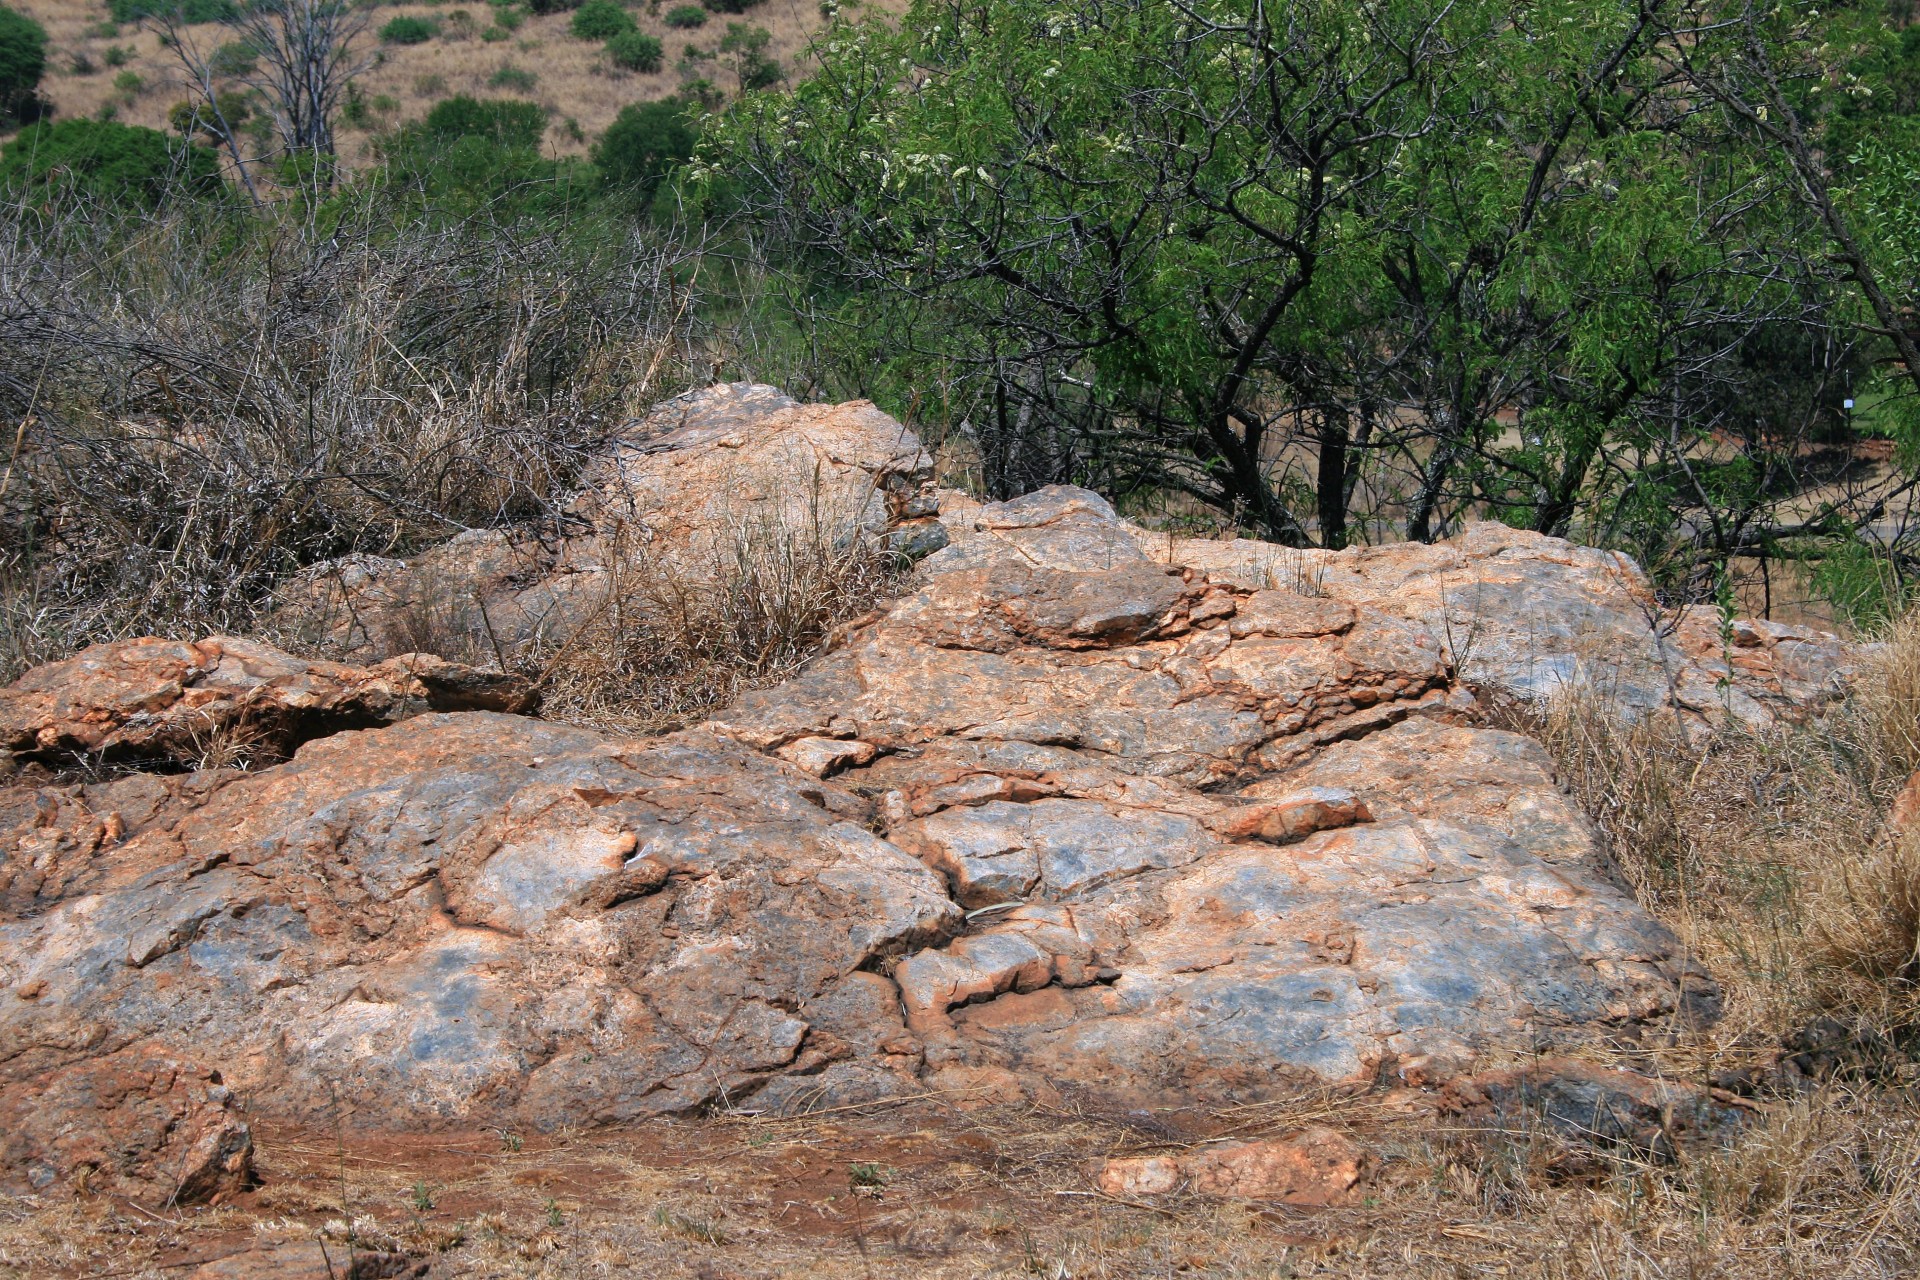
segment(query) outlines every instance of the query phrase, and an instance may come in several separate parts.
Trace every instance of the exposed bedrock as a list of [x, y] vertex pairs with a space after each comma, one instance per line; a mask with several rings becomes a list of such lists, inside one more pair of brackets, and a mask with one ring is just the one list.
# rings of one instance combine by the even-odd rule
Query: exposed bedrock
[[[143, 1063], [145, 1095], [281, 1116], [377, 1127], [606, 1124], [717, 1107], [796, 1109], [934, 1089], [991, 1097], [1070, 1090], [1124, 1102], [1244, 1102], [1313, 1085], [1430, 1087], [1547, 1053], [1602, 1050], [1715, 1016], [1716, 988], [1673, 937], [1608, 876], [1603, 853], [1532, 740], [1481, 723], [1489, 690], [1536, 697], [1611, 643], [1631, 704], [1697, 718], [1802, 715], [1832, 694], [1851, 652], [1830, 636], [1756, 624], [1691, 649], [1691, 620], [1656, 640], [1630, 563], [1553, 541], [1477, 525], [1452, 543], [1306, 556], [1247, 543], [1171, 543], [1133, 528], [1089, 492], [1058, 488], [987, 507], [944, 495], [944, 548], [923, 561], [911, 592], [786, 684], [752, 694], [703, 727], [640, 741], [506, 713], [508, 686], [424, 657], [361, 668], [311, 664], [235, 640], [103, 646], [0, 691], [8, 749], [30, 762], [115, 754], [152, 772], [61, 774], [35, 763], [0, 792], [0, 1097], [61, 1099], [114, 1123], [84, 1075], [106, 1061]], [[803, 408], [754, 388], [726, 388], [677, 408], [686, 423], [609, 459], [581, 506], [654, 511], [661, 554], [697, 556], [704, 510], [673, 485], [751, 463], [769, 503], [836, 459], [871, 538], [924, 526], [923, 468], [918, 441], [872, 407]], [[231, 705], [286, 709], [283, 764], [208, 768], [197, 737]], [[1472, 652], [1461, 643], [1462, 582], [1480, 591]], [[73, 1169], [39, 1148], [9, 1171]]]

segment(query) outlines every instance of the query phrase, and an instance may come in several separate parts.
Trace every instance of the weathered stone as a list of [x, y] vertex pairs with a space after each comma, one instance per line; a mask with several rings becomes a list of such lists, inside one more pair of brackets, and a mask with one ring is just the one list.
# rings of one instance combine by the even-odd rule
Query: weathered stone
[[[859, 803], [786, 766], [697, 732], [639, 744], [504, 715], [426, 715], [377, 732], [346, 733], [306, 745], [288, 765], [226, 779], [199, 804], [116, 843], [71, 842], [43, 879], [53, 890], [0, 924], [0, 1080], [143, 1041], [190, 1047], [272, 1115], [405, 1125], [490, 1118], [539, 1125], [616, 1120], [746, 1096], [779, 1071], [804, 1070], [820, 1045], [854, 1038], [807, 1016], [870, 961], [938, 939], [959, 917], [934, 874], [858, 825]], [[93, 821], [81, 794], [56, 812], [77, 825]]]
[[1324, 1207], [1340, 1203], [1368, 1175], [1368, 1154], [1344, 1135], [1322, 1126], [1313, 1126], [1293, 1137], [1204, 1147], [1179, 1155], [1109, 1158], [1094, 1179], [1101, 1192], [1124, 1199], [1180, 1192], [1213, 1197], [1278, 1201], [1301, 1206]]
[[5, 1154], [0, 1173], [19, 1179], [27, 1190], [122, 1195], [163, 1207], [220, 1202], [253, 1184], [251, 1132], [218, 1072], [176, 1059], [152, 1047], [137, 1047], [70, 1064], [0, 1087], [0, 1132]]
[[285, 631], [357, 659], [423, 647], [478, 662], [527, 646], [564, 644], [615, 605], [644, 609], [647, 593], [721, 580], [742, 546], [838, 545], [848, 538], [866, 538], [912, 560], [931, 554], [946, 540], [939, 522], [904, 523], [928, 505], [920, 492], [932, 462], [912, 432], [867, 402], [804, 406], [767, 385], [719, 384], [667, 401], [615, 432], [583, 477], [559, 524], [559, 532], [469, 531], [408, 561], [362, 557], [317, 566], [283, 591], [278, 624]]
[[[169, 762], [198, 760], [157, 725], [252, 699], [298, 709], [279, 765], [0, 788], [0, 1090], [139, 1048], [206, 1061], [261, 1114], [371, 1126], [610, 1123], [713, 1106], [800, 1111], [932, 1088], [968, 1098], [1077, 1092], [1160, 1103], [1255, 1101], [1310, 1086], [1431, 1088], [1517, 1054], [1591, 1052], [1715, 1015], [1716, 990], [1675, 939], [1609, 878], [1605, 858], [1535, 742], [1482, 727], [1478, 690], [1543, 697], [1609, 653], [1636, 706], [1705, 720], [1729, 709], [1787, 716], [1819, 700], [1821, 637], [1755, 623], [1702, 645], [1691, 614], [1664, 640], [1634, 629], [1644, 586], [1619, 558], [1479, 525], [1446, 546], [1315, 553], [1142, 535], [1093, 493], [1059, 487], [994, 505], [935, 494], [945, 547], [923, 561], [912, 591], [782, 686], [750, 694], [702, 728], [640, 741], [478, 710], [418, 715], [442, 689], [486, 681], [442, 667], [331, 668], [217, 642], [90, 651], [66, 670], [41, 669], [0, 699], [14, 751], [105, 750]], [[838, 528], [877, 539], [902, 518], [929, 521], [918, 442], [870, 406], [797, 406], [764, 388], [734, 387], [672, 403], [590, 470], [567, 537], [469, 535], [404, 566], [358, 565], [353, 647], [374, 644], [367, 619], [414, 607], [403, 579], [440, 556], [472, 566], [482, 631], [511, 644], [605, 603], [632, 547], [696, 573], [744, 519], [807, 520], [830, 493]], [[1194, 1157], [1182, 1184], [1214, 1194], [1315, 1195], [1289, 1156]], [[1717, 713], [1693, 696], [1733, 653]]]
[[1714, 609], [1703, 606], [1674, 610], [1658, 603], [1644, 573], [1629, 558], [1493, 523], [1470, 523], [1456, 536], [1431, 545], [1391, 544], [1330, 551], [1284, 549], [1257, 542], [1174, 538], [1126, 526], [1143, 553], [1156, 562], [1189, 569], [1253, 592], [1255, 602], [1276, 588], [1284, 595], [1310, 592], [1334, 612], [1344, 605], [1375, 610], [1416, 623], [1438, 640], [1447, 661], [1471, 684], [1534, 700], [1587, 691], [1633, 712], [1673, 707], [1694, 724], [1730, 718], [1756, 727], [1801, 716], [1840, 695], [1858, 652], [1831, 634], [1767, 621], [1738, 621], [1724, 638]]
[[140, 760], [190, 763], [208, 756], [283, 757], [305, 740], [342, 730], [389, 723], [426, 710], [529, 710], [536, 701], [526, 682], [515, 677], [476, 671], [428, 654], [410, 653], [364, 669], [298, 659], [265, 645], [224, 635], [192, 643], [147, 639], [95, 645], [68, 660], [36, 668], [0, 692], [0, 748], [18, 757], [60, 762], [83, 756], [98, 761]]
[[1449, 1111], [1486, 1117], [1510, 1123], [1532, 1119], [1580, 1143], [1627, 1148], [1642, 1155], [1670, 1161], [1686, 1142], [1719, 1134], [1743, 1124], [1747, 1112], [1701, 1087], [1569, 1059], [1548, 1059], [1519, 1068], [1454, 1079], [1442, 1095]]

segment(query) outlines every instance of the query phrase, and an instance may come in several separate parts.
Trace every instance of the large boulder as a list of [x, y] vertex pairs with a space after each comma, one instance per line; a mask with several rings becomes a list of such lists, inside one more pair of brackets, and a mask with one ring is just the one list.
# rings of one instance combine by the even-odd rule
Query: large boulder
[[[423, 667], [326, 668], [256, 649], [229, 680], [234, 641], [92, 652], [78, 667], [41, 668], [0, 698], [28, 751], [117, 750], [154, 773], [30, 778], [0, 792], [0, 1089], [26, 1089], [124, 1053], [192, 1059], [267, 1115], [369, 1126], [602, 1124], [710, 1108], [801, 1109], [937, 1088], [957, 1096], [1070, 1091], [1141, 1102], [1255, 1101], [1309, 1086], [1428, 1088], [1545, 1053], [1592, 1052], [1715, 1016], [1716, 990], [1675, 938], [1608, 877], [1603, 852], [1533, 741], [1483, 725], [1485, 692], [1543, 693], [1533, 662], [1609, 636], [1644, 707], [1703, 718], [1680, 675], [1645, 684], [1648, 669], [1711, 676], [1713, 659], [1628, 624], [1644, 606], [1630, 565], [1558, 543], [1475, 528], [1450, 548], [1380, 548], [1305, 561], [1243, 544], [1173, 544], [1142, 534], [1093, 493], [1056, 488], [1003, 504], [950, 503], [913, 591], [786, 684], [750, 695], [703, 727], [640, 741], [476, 708], [436, 712]], [[638, 524], [693, 572], [724, 543], [729, 519], [812, 520], [829, 492], [864, 538], [925, 518], [920, 446], [871, 406], [801, 407], [758, 388], [728, 388], [672, 406], [589, 474], [575, 530], [513, 592], [477, 587], [493, 633], [516, 635], [513, 609], [571, 576], [610, 589], [609, 538]], [[281, 764], [199, 770], [157, 726], [251, 698], [303, 708]], [[1748, 661], [1714, 692], [1722, 711], [1791, 714], [1824, 691], [1786, 668], [1838, 644], [1755, 627]], [[367, 704], [368, 669], [428, 690]], [[1501, 603], [1456, 617], [1454, 583], [1478, 582]], [[362, 627], [380, 602], [368, 587], [352, 611]], [[1454, 624], [1478, 619], [1471, 651]]]
[[1318, 597], [1368, 607], [1420, 625], [1441, 644], [1449, 662], [1468, 684], [1533, 701], [1588, 691], [1631, 713], [1677, 713], [1691, 728], [1731, 720], [1756, 729], [1798, 718], [1842, 696], [1859, 651], [1828, 632], [1762, 620], [1723, 619], [1712, 606], [1671, 606], [1660, 601], [1643, 571], [1629, 557], [1482, 521], [1435, 545], [1400, 543], [1332, 551], [1286, 549], [1255, 541], [1170, 538], [1128, 525], [1127, 531], [1151, 558], [1197, 570], [1248, 590], [1282, 586]]
[[[175, 778], [171, 808], [125, 782], [94, 786], [28, 813], [4, 847], [7, 860], [34, 859], [33, 892], [13, 894], [0, 921], [0, 1080], [24, 1078], [137, 1044], [188, 1047], [263, 1113], [357, 1124], [418, 1126], [477, 1119], [546, 1126], [606, 1122], [745, 1099], [777, 1073], [807, 1073], [873, 1049], [899, 1022], [891, 987], [872, 967], [951, 932], [960, 916], [936, 874], [866, 829], [860, 804], [787, 766], [702, 732], [638, 743], [507, 715], [426, 714], [384, 730], [345, 732], [304, 746], [289, 764], [218, 779]], [[117, 818], [121, 791], [158, 818], [142, 825]]]
[[933, 464], [914, 433], [867, 402], [804, 406], [767, 385], [721, 384], [670, 400], [614, 433], [604, 452], [584, 470], [577, 493], [551, 524], [512, 530], [469, 530], [411, 560], [356, 556], [318, 566], [285, 589], [277, 629], [359, 661], [427, 647], [472, 661], [494, 661], [529, 645], [563, 645], [618, 602], [672, 593], [724, 579], [741, 555], [772, 554], [794, 544], [829, 547], [854, 538], [935, 547], [945, 539], [930, 499], [919, 499]]

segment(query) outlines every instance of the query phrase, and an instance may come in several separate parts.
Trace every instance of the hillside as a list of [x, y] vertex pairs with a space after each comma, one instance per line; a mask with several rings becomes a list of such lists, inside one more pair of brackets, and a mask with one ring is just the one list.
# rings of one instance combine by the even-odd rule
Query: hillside
[[[367, 162], [375, 133], [422, 117], [434, 103], [451, 95], [534, 100], [550, 112], [545, 148], [552, 155], [583, 155], [624, 105], [667, 97], [695, 79], [708, 78], [722, 93], [737, 89], [737, 78], [719, 49], [731, 22], [764, 29], [770, 38], [763, 52], [791, 76], [811, 65], [808, 44], [825, 20], [815, 0], [764, 0], [740, 14], [710, 13], [698, 28], [670, 27], [665, 16], [677, 6], [657, 0], [629, 7], [639, 29], [660, 39], [665, 50], [660, 71], [649, 73], [621, 70], [607, 58], [602, 41], [577, 39], [570, 31], [571, 11], [535, 15], [522, 6], [491, 7], [483, 0], [466, 3], [396, 4], [377, 8], [357, 45], [370, 64], [354, 80], [365, 111], [346, 113], [341, 130], [344, 157], [350, 164]], [[48, 73], [41, 87], [59, 118], [110, 114], [123, 122], [167, 130], [169, 110], [189, 97], [180, 66], [154, 30], [137, 22], [113, 23], [104, 0], [21, 0], [15, 7], [39, 20], [50, 33]], [[423, 18], [438, 33], [415, 45], [380, 40], [379, 33], [393, 18]], [[210, 52], [223, 42], [218, 24], [199, 24], [188, 28], [191, 37]], [[504, 11], [514, 30], [502, 28], [496, 16]]]

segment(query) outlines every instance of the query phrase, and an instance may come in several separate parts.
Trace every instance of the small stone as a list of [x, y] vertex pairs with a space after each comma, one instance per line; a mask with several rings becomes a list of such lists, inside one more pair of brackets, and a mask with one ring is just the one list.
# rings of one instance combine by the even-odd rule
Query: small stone
[[1367, 1174], [1370, 1161], [1366, 1151], [1332, 1129], [1314, 1126], [1291, 1138], [1267, 1140], [1203, 1148], [1181, 1155], [1107, 1159], [1096, 1177], [1096, 1185], [1107, 1194], [1123, 1199], [1182, 1190], [1210, 1197], [1277, 1201], [1302, 1206], [1323, 1207], [1340, 1203]]
[[848, 768], [866, 764], [873, 760], [878, 751], [872, 743], [857, 740], [846, 741], [820, 737], [804, 737], [775, 750], [775, 754], [816, 777], [824, 778]]

